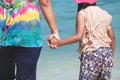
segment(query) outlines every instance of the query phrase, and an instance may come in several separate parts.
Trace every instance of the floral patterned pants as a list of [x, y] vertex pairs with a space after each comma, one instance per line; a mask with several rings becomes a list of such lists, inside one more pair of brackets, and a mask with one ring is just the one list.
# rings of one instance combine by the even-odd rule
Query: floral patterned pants
[[80, 71], [79, 80], [110, 80], [111, 76], [111, 72], [113, 64], [112, 59], [112, 49], [107, 47], [102, 47], [100, 48], [95, 51], [90, 52], [86, 52], [86, 53], [82, 55], [81, 66]]

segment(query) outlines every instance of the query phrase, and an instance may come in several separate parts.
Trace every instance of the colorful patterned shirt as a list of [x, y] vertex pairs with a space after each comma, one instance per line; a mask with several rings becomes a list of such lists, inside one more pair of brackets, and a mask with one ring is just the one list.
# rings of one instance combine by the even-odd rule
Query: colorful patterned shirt
[[37, 4], [37, 1], [33, 0], [0, 0], [0, 46], [14, 46], [31, 47], [38, 47], [42, 46], [42, 42], [41, 29], [40, 18], [38, 6], [39, 7]]

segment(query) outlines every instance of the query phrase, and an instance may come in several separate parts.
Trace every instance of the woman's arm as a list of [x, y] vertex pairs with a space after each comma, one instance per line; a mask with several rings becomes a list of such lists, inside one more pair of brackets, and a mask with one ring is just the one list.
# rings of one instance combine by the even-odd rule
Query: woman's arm
[[58, 29], [57, 28], [55, 19], [54, 14], [50, 0], [39, 0], [40, 7], [45, 18], [48, 24], [50, 29], [51, 29], [51, 34], [48, 38], [48, 44], [51, 48], [55, 48], [57, 46], [50, 44], [51, 39], [55, 38], [55, 39], [59, 40], [60, 38], [59, 39]]
[[51, 30], [51, 34], [57, 34], [58, 36], [58, 29], [57, 28], [55, 19], [54, 14], [50, 0], [39, 0], [40, 7], [45, 18]]

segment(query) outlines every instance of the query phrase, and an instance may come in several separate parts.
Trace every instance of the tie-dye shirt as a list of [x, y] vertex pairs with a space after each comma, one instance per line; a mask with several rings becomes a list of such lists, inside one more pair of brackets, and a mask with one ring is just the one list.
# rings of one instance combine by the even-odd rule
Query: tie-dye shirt
[[38, 5], [37, 1], [33, 0], [0, 0], [0, 46], [14, 46], [31, 47], [38, 47], [42, 46], [42, 42], [41, 29], [40, 18], [38, 6], [37, 3]]

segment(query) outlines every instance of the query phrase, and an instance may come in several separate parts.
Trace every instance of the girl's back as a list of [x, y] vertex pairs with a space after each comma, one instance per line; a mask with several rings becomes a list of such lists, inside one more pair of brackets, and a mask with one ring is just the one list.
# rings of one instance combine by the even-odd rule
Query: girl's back
[[110, 25], [111, 19], [112, 18], [108, 13], [97, 6], [90, 6], [84, 9], [79, 12], [84, 18], [85, 19], [85, 23], [86, 31], [83, 39], [82, 40], [82, 44], [84, 45], [81, 45], [86, 47], [83, 48], [83, 52], [86, 51], [92, 51], [98, 49], [100, 47], [104, 47], [102, 46], [106, 47], [110, 47], [110, 43], [111, 41], [109, 37], [108, 36], [107, 31], [107, 27]]

